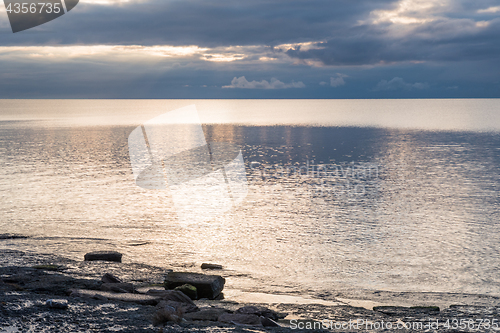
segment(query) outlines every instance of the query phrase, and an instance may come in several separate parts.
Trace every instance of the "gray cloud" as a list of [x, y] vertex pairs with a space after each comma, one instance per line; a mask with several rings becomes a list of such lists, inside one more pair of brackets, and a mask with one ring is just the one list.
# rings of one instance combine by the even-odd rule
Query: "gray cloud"
[[292, 81], [291, 83], [287, 84], [273, 77], [270, 81], [265, 80], [259, 81], [254, 80], [249, 82], [245, 77], [246, 76], [242, 76], [238, 78], [234, 77], [230, 85], [222, 86], [222, 88], [229, 88], [252, 89], [276, 89], [299, 88], [305, 88], [305, 84], [301, 81], [297, 82]]
[[406, 90], [419, 89], [417, 90], [428, 89], [430, 84], [426, 83], [422, 83], [418, 82], [411, 84], [413, 83], [408, 83], [403, 80], [403, 79], [399, 77], [395, 77], [389, 81], [385, 80], [381, 80], [374, 89], [374, 91], [391, 90], [398, 90], [402, 89]]
[[331, 77], [330, 80], [330, 85], [333, 87], [337, 87], [342, 86], [346, 84], [344, 78], [345, 77], [347, 77], [348, 76], [343, 74], [337, 73], [337, 77]]

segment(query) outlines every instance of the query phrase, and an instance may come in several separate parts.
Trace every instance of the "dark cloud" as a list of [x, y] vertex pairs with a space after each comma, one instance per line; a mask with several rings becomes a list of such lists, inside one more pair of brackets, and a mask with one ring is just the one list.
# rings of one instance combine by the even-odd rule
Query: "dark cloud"
[[92, 5], [81, 3], [72, 11], [57, 20], [25, 32], [14, 34], [6, 28], [0, 36], [0, 45], [89, 44], [160, 45], [196, 45], [207, 46], [230, 45], [267, 45], [325, 39], [367, 16], [369, 12], [377, 8], [390, 8], [397, 0], [254, 0], [250, 1], [234, 0], [179, 0], [173, 1], [155, 0], [111, 5]]
[[411, 34], [395, 37], [386, 27], [362, 26], [348, 29], [344, 35], [332, 37], [326, 42], [318, 43], [316, 48], [303, 51], [300, 46], [285, 51], [288, 56], [302, 60], [315, 60], [327, 65], [361, 65], [400, 62], [423, 61], [457, 61], [480, 60], [491, 60], [500, 58], [500, 19], [494, 19], [485, 27], [478, 27], [473, 21], [464, 19], [456, 20], [446, 20], [440, 19], [413, 30]]

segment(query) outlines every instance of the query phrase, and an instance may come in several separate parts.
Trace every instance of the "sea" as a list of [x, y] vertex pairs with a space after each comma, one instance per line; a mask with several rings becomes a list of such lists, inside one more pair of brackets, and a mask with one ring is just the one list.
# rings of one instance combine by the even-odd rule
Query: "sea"
[[[115, 250], [124, 254], [123, 261], [197, 271], [202, 262], [221, 264], [229, 276], [226, 288], [252, 292], [299, 295], [318, 298], [337, 294], [348, 295], [372, 294], [377, 291], [458, 293], [500, 296], [500, 99], [403, 100], [0, 100], [0, 232], [32, 236], [27, 239], [1, 240], [0, 248], [56, 254], [81, 261], [85, 253], [96, 250]], [[195, 205], [184, 205], [193, 218], [182, 218], [175, 199], [181, 197], [190, 203], [192, 193], [163, 188], [146, 188], [136, 183], [130, 149], [131, 133], [152, 119], [186, 107], [196, 110], [198, 117], [178, 126], [187, 126], [179, 135], [184, 140], [192, 135], [191, 127], [201, 129], [206, 142], [230, 143], [240, 150], [244, 190], [237, 201], [212, 215]], [[180, 154], [176, 157], [180, 173], [191, 168], [193, 158]], [[213, 195], [200, 189], [196, 201], [218, 205]]]

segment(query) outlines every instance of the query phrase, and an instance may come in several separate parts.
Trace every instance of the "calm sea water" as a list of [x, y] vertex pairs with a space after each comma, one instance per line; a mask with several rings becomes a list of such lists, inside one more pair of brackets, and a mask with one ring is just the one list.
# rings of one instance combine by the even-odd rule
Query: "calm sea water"
[[[33, 235], [32, 239], [0, 242], [1, 247], [61, 254], [75, 259], [92, 250], [113, 249], [125, 254], [124, 260], [166, 266], [194, 268], [202, 262], [220, 263], [235, 274], [227, 281], [230, 288], [269, 292], [295, 292], [316, 296], [328, 291], [373, 290], [452, 292], [500, 295], [500, 109], [500, 100], [0, 100], [0, 232]], [[136, 186], [133, 179], [127, 144], [129, 134], [141, 123], [168, 111], [192, 104], [197, 106], [207, 141], [231, 142], [242, 148], [249, 188], [248, 195], [240, 205], [207, 223], [180, 223], [166, 191], [148, 190]]]

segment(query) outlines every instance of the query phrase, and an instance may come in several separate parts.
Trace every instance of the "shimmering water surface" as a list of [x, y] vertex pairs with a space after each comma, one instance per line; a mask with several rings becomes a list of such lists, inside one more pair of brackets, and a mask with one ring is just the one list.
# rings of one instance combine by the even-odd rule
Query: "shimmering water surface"
[[[429, 291], [475, 293], [500, 295], [500, 194], [500, 100], [120, 100], [1, 100], [0, 107], [0, 231], [31, 235], [33, 239], [1, 241], [1, 247], [55, 253], [78, 259], [91, 250], [112, 249], [125, 253], [125, 261], [143, 262], [159, 266], [170, 265], [184, 266], [208, 261], [221, 264], [238, 275], [228, 280], [229, 287], [262, 292], [296, 292], [306, 295], [319, 295], [326, 292], [358, 290]], [[194, 103], [198, 109], [207, 141], [231, 142], [242, 148], [249, 187], [248, 196], [239, 206], [206, 223], [179, 223], [170, 198], [165, 191], [147, 190], [136, 186], [133, 179], [127, 144], [128, 135], [141, 123], [161, 114]]]

